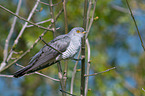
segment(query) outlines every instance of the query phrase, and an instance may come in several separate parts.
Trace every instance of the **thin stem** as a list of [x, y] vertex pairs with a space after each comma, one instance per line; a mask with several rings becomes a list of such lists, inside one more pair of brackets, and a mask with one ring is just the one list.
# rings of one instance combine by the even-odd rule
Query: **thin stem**
[[[68, 26], [67, 13], [66, 2], [67, 4], [66, 0], [63, 0], [63, 4], [64, 14], [64, 20], [65, 30], [65, 34], [69, 33], [68, 32]], [[63, 76], [65, 88], [66, 91], [66, 85], [67, 75], [68, 65], [68, 61], [66, 59], [64, 66], [64, 72]]]
[[[42, 76], [52, 80], [55, 81], [60, 81], [60, 80], [53, 78], [44, 74], [38, 72], [34, 72], [34, 73]], [[17, 66], [24, 68], [25, 67], [21, 65], [16, 63]], [[31, 74], [27, 74], [25, 75], [29, 75]], [[33, 74], [33, 73], [32, 72], [32, 74]]]
[[103, 73], [110, 71], [114, 69], [116, 69], [116, 67], [115, 67], [108, 69], [102, 72], [100, 72], [88, 75], [84, 75], [85, 77], [89, 76], [93, 76]]
[[[87, 65], [87, 69], [86, 72], [87, 70], [86, 74], [88, 75], [90, 70], [90, 62], [91, 64], [90, 59], [91, 53], [90, 55], [91, 52], [89, 51], [91, 51], [89, 42], [87, 37], [90, 31], [90, 29], [92, 25], [94, 19], [94, 15], [96, 7], [97, 0], [95, 0], [94, 5], [92, 16], [90, 22], [89, 21], [89, 17], [86, 18], [88, 18], [87, 21], [88, 22], [87, 25], [88, 23], [87, 28], [87, 33], [85, 37], [86, 39], [86, 43], [88, 51], [88, 58]], [[85, 95], [83, 96], [87, 96], [88, 88], [88, 83], [89, 77], [86, 77], [85, 86]], [[92, 5], [92, 1], [90, 0], [89, 6], [87, 14], [87, 16], [90, 16], [90, 13]]]
[[85, 29], [88, 29], [88, 26], [90, 17], [90, 13], [92, 5], [92, 0], [89, 0], [89, 5], [87, 13], [87, 21], [86, 26], [87, 28]]
[[[40, 1], [40, 3], [46, 5], [50, 6], [50, 4]], [[59, 2], [55, 4], [52, 4], [52, 6], [55, 6], [61, 3], [62, 1]]]
[[72, 96], [77, 96], [72, 94], [71, 94], [63, 90], [60, 90], [60, 91]]
[[42, 26], [36, 24], [30, 21], [29, 21], [22, 17], [18, 15], [17, 15], [11, 11], [1, 5], [0, 4], [0, 8], [1, 8], [13, 15], [24, 21], [29, 23], [37, 27], [45, 30], [52, 31], [52, 29], [49, 29]]
[[[42, 21], [34, 24], [38, 24], [36, 25], [41, 24], [51, 21], [53, 19], [49, 19], [44, 21]], [[35, 26], [33, 25], [28, 25], [27, 28], [30, 27]]]
[[67, 35], [68, 31], [68, 24], [67, 15], [66, 4], [66, 0], [64, 0], [63, 4], [64, 14], [64, 18], [65, 28], [65, 32]]
[[[87, 70], [86, 74], [88, 75], [90, 70], [90, 62], [91, 64], [90, 60], [91, 52], [90, 45], [88, 39], [86, 39], [86, 43], [88, 51], [88, 59], [87, 64], [87, 68], [86, 72]], [[87, 96], [88, 88], [88, 83], [89, 77], [86, 77], [85, 86], [86, 84], [85, 89], [85, 96]]]
[[[63, 79], [62, 68], [60, 62], [57, 63], [58, 69], [58, 76], [60, 80], [60, 84], [63, 91], [64, 90], [65, 92], [64, 80]], [[66, 93], [62, 92], [62, 96], [66, 96]]]
[[135, 26], [137, 30], [137, 32], [139, 36], [141, 43], [142, 46], [145, 52], [145, 49], [142, 38], [141, 37], [137, 24], [133, 14], [128, 2], [128, 0], [126, 0], [127, 5], [131, 14], [131, 16], [134, 22]]
[[[14, 42], [13, 47], [16, 45], [17, 45], [18, 42], [20, 37], [21, 37], [24, 32], [24, 31], [28, 24], [28, 22], [25, 22], [25, 23], [22, 28], [19, 34]], [[34, 13], [38, 5], [40, 0], [37, 0], [37, 1], [34, 6], [27, 19], [27, 21], [31, 21], [30, 20]]]
[[13, 75], [6, 75], [0, 74], [0, 77], [6, 77], [13, 78]]
[[[21, 56], [8, 65], [1, 70], [0, 71], [1, 72], [5, 70], [11, 66], [23, 57], [33, 49], [40, 40], [40, 38], [36, 39], [34, 44], [32, 45], [31, 46], [28, 50], [24, 52]], [[60, 15], [63, 11], [63, 9], [61, 9], [58, 13], [55, 18], [56, 21]], [[41, 36], [42, 37], [46, 34], [47, 30], [45, 30], [39, 37]], [[49, 26], [48, 29], [50, 28]], [[51, 26], [51, 25], [50, 24], [50, 26]]]
[[48, 46], [54, 50], [60, 53], [61, 55], [62, 53], [62, 52], [56, 49], [44, 41], [42, 37], [40, 36], [39, 38]]
[[[40, 40], [40, 38], [38, 38], [38, 40], [37, 38], [32, 46], [31, 44], [31, 47], [26, 51], [18, 58], [11, 63], [5, 67], [0, 71], [1, 72], [5, 70], [11, 66], [23, 57], [33, 49]], [[45, 31], [39, 36], [43, 37], [46, 33], [48, 31]]]
[[[82, 54], [81, 52], [81, 59], [82, 57], [81, 64], [81, 89], [80, 87], [81, 92], [81, 96], [84, 96], [85, 92], [84, 93], [85, 89], [85, 75], [84, 77], [85, 71], [85, 37], [82, 38], [81, 50]], [[86, 30], [87, 14], [87, 6], [88, 0], [85, 0], [84, 5], [84, 12], [83, 25], [84, 29]]]
[[[79, 61], [76, 61], [75, 65], [73, 69], [71, 81], [71, 87], [70, 85], [71, 89], [70, 87], [70, 93], [73, 94], [73, 89], [74, 81], [76, 73], [77, 66]], [[81, 54], [81, 50], [80, 48], [79, 54], [77, 58], [78, 59], [79, 59]]]
[[89, 26], [87, 29], [87, 33], [86, 33], [85, 37], [86, 39], [88, 35], [91, 27], [93, 23], [94, 17], [96, 6], [97, 0], [95, 0], [94, 5], [92, 16], [90, 21]]
[[[3, 60], [1, 64], [0, 69], [1, 71], [6, 65], [6, 61], [8, 54], [8, 52], [9, 42], [11, 38], [14, 31], [15, 26], [17, 18], [15, 15], [14, 18], [13, 22], [11, 26], [11, 28], [6, 40], [5, 41], [5, 45], [3, 53], [4, 55]], [[18, 7], [17, 5], [16, 15], [20, 14], [19, 13], [20, 8], [21, 6], [22, 0], [19, 0]]]
[[[7, 63], [9, 61], [13, 54], [14, 50], [14, 49], [18, 43], [20, 38], [24, 32], [24, 31], [27, 26], [28, 22], [25, 22], [25, 23], [22, 28], [20, 32], [15, 40], [11, 50], [10, 54], [7, 59]], [[34, 6], [29, 15], [27, 19], [27, 21], [31, 21], [30, 20], [34, 13], [38, 5], [40, 0], [37, 0], [37, 1]]]
[[49, 4], [50, 9], [50, 13], [52, 20], [51, 19], [53, 33], [53, 37], [55, 38], [56, 36], [56, 32], [55, 19], [54, 15], [53, 8], [52, 0], [49, 0], [49, 2], [50, 6]]
[[145, 89], [143, 88], [142, 89], [145, 93]]

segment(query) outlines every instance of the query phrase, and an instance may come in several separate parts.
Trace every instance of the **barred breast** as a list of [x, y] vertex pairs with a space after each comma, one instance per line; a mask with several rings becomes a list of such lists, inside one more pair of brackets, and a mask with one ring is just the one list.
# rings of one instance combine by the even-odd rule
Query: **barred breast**
[[72, 39], [69, 46], [68, 47], [66, 51], [62, 53], [62, 59], [67, 59], [73, 57], [75, 56], [73, 55], [76, 55], [79, 50], [79, 49], [81, 45], [81, 38], [77, 38], [76, 37], [72, 38]]

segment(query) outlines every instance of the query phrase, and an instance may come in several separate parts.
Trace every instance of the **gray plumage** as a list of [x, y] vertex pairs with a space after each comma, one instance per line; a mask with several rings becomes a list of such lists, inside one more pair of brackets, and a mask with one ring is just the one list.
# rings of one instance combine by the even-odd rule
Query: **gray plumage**
[[[81, 39], [84, 35], [85, 32], [83, 28], [81, 27], [75, 27], [77, 28], [73, 28], [68, 34], [62, 35], [59, 36], [54, 39], [48, 43], [51, 46], [56, 49], [60, 51], [60, 52], [57, 51], [53, 49], [46, 45], [36, 54], [34, 55], [27, 66], [21, 69], [14, 73], [14, 77], [16, 77], [16, 78], [25, 75], [23, 74], [28, 74], [39, 70], [47, 67], [60, 61], [60, 60], [69, 59], [73, 58], [77, 53], [80, 48], [81, 44]], [[62, 54], [60, 53], [61, 51], [62, 53]]]

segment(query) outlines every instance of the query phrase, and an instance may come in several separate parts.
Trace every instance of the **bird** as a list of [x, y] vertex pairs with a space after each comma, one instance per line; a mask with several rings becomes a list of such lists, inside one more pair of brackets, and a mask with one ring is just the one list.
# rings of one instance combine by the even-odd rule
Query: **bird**
[[[84, 28], [80, 27], [76, 27], [74, 28], [67, 34], [62, 35], [58, 36], [52, 40], [48, 43], [44, 45], [44, 47], [40, 49], [40, 51], [33, 56], [29, 62], [27, 66], [17, 71], [13, 74], [13, 77], [17, 78], [23, 76], [23, 75], [32, 73], [39, 70], [43, 69], [52, 65], [62, 60], [70, 59], [75, 60], [77, 60], [73, 57], [78, 53], [81, 46], [81, 38], [85, 35], [86, 31], [84, 31]], [[46, 45], [48, 44], [49, 46]]]

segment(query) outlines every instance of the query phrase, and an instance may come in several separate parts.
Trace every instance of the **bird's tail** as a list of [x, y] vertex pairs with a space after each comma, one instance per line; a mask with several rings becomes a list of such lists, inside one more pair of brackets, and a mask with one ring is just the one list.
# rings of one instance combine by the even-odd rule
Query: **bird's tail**
[[22, 76], [28, 72], [31, 67], [30, 65], [27, 66], [19, 70], [14, 73], [13, 77], [17, 78]]

